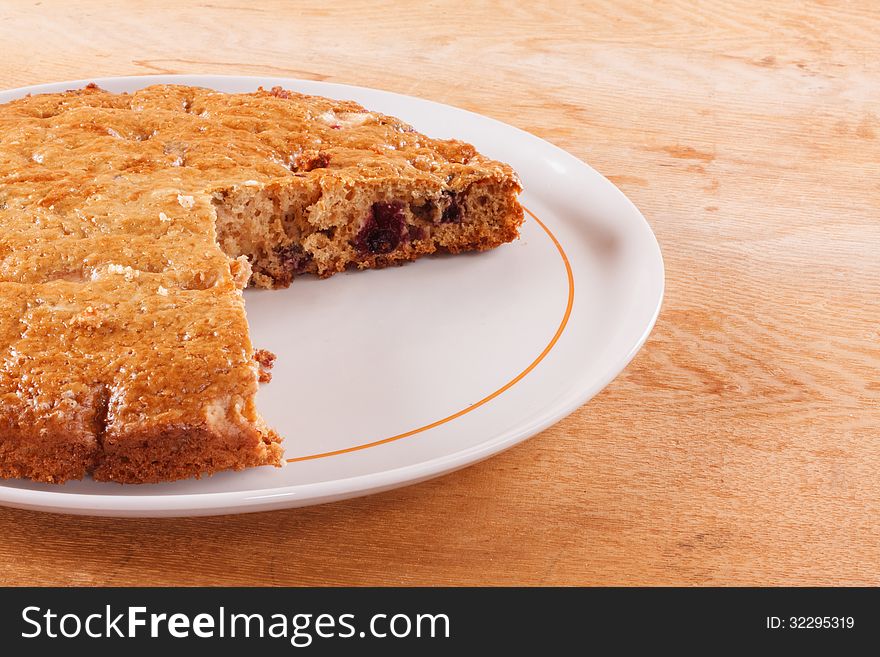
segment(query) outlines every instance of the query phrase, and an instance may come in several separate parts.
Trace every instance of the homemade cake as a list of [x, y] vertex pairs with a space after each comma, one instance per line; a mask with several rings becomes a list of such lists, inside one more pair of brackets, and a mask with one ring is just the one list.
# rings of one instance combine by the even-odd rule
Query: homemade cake
[[396, 118], [365, 110], [359, 105], [275, 89], [233, 95], [185, 86], [153, 86], [131, 94], [113, 94], [91, 85], [79, 91], [31, 96], [0, 106], [0, 476], [57, 482], [84, 477], [122, 482], [152, 482], [281, 462], [280, 438], [261, 419], [253, 401], [259, 382], [267, 379], [273, 355], [252, 348], [241, 291], [248, 283], [263, 287], [287, 286], [299, 274], [331, 275], [351, 267], [382, 267], [438, 251], [485, 250], [514, 239], [522, 220], [518, 178], [509, 166], [481, 156], [467, 143], [429, 139]]

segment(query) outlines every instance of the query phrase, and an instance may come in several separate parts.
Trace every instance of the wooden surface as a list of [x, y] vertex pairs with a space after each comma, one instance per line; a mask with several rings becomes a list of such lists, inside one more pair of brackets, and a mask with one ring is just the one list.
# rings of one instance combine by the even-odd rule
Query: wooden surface
[[654, 333], [630, 367], [591, 403], [543, 434], [489, 461], [441, 479], [381, 495], [314, 508], [232, 517], [160, 520], [88, 519], [0, 509], [0, 584], [880, 584], [880, 67], [880, 9], [873, 2], [644, 2], [466, 3], [334, 2], [313, 4], [232, 1], [77, 3], [44, 2], [3, 2], [0, 18], [0, 87], [109, 75], [164, 73], [219, 73], [280, 75], [372, 86], [459, 105], [529, 130], [583, 158], [621, 187], [645, 214], [659, 238], [668, 272], [665, 303]]

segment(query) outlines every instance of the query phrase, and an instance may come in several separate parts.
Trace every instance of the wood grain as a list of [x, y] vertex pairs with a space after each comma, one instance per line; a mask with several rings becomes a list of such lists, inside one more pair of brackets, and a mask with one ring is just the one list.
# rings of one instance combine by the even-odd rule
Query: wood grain
[[159, 520], [94, 519], [0, 509], [0, 584], [880, 584], [880, 187], [880, 11], [872, 2], [558, 2], [522, 3], [278, 2], [56, 2], [4, 2], [0, 18], [0, 82], [4, 88], [54, 80], [146, 73], [218, 73], [283, 75], [378, 87], [459, 105], [511, 123], [568, 149], [616, 182], [644, 212], [659, 238], [667, 267], [667, 296], [655, 332], [631, 366], [595, 400], [543, 434], [489, 461], [441, 479], [381, 495], [314, 508], [235, 517]]

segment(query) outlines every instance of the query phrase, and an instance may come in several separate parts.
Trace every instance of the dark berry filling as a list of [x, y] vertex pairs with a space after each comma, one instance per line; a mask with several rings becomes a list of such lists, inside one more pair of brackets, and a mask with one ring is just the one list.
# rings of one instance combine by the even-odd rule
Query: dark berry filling
[[311, 256], [303, 251], [301, 246], [295, 244], [291, 244], [277, 249], [276, 254], [283, 269], [293, 274], [298, 274], [303, 273], [311, 260]]
[[355, 239], [354, 244], [360, 251], [375, 254], [387, 254], [397, 250], [406, 229], [405, 215], [402, 203], [397, 202], [389, 203], [379, 202], [372, 205], [370, 215]]
[[446, 206], [443, 211], [441, 219], [441, 223], [460, 223], [462, 218], [462, 211], [454, 192], [447, 192], [445, 195], [448, 201]]
[[433, 221], [435, 215], [436, 207], [437, 207], [434, 201], [430, 200], [426, 200], [420, 205], [411, 205], [411, 211], [413, 216], [423, 221]]

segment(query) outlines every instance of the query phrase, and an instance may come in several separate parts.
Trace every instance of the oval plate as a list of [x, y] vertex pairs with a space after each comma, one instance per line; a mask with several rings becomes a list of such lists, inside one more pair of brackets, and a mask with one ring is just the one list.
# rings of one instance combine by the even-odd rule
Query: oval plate
[[429, 257], [401, 268], [341, 274], [328, 280], [299, 279], [287, 290], [245, 292], [253, 344], [277, 353], [272, 382], [262, 388], [257, 401], [266, 420], [285, 437], [287, 465], [164, 484], [124, 486], [87, 480], [52, 486], [20, 480], [0, 480], [0, 504], [65, 513], [117, 516], [173, 516], [239, 513], [315, 504], [382, 491], [434, 477], [485, 459], [543, 430], [589, 400], [624, 368], [647, 338], [660, 309], [665, 276], [658, 244], [644, 217], [616, 187], [586, 164], [542, 139], [492, 119], [442, 104], [373, 89], [296, 79], [228, 76], [164, 75], [69, 81], [0, 92], [0, 103], [31, 94], [77, 89], [92, 81], [113, 92], [133, 91], [152, 84], [169, 83], [208, 87], [225, 92], [246, 92], [274, 86], [339, 99], [353, 99], [367, 108], [400, 117], [431, 137], [468, 140], [485, 155], [510, 163], [519, 173], [525, 189], [521, 199], [528, 212], [518, 241], [483, 254]]

